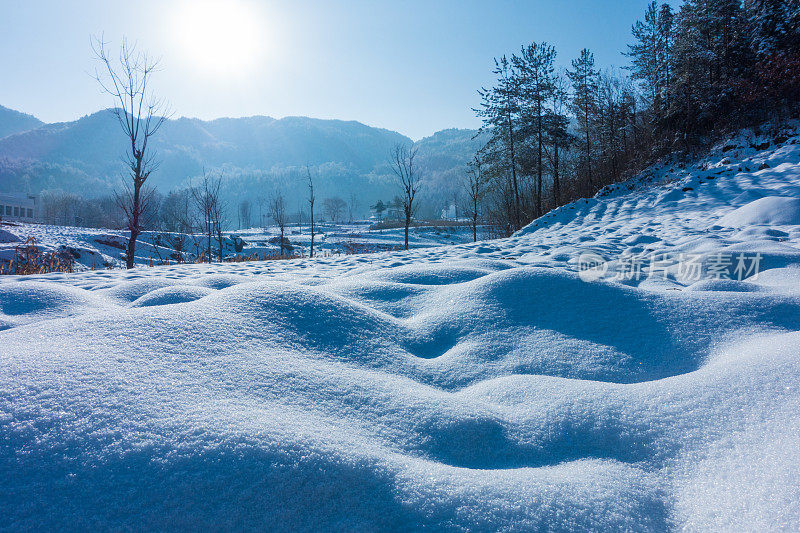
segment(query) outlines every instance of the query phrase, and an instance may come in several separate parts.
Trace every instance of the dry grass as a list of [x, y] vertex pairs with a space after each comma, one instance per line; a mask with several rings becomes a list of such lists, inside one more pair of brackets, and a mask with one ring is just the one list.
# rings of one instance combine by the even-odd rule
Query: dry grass
[[403, 247], [399, 245], [394, 245], [375, 243], [366, 243], [355, 241], [349, 241], [342, 243], [345, 255], [367, 254], [388, 251], [399, 251], [403, 249]]
[[70, 253], [57, 251], [49, 252], [43, 252], [38, 248], [34, 237], [29, 237], [24, 243], [16, 247], [14, 258], [9, 262], [0, 265], [0, 275], [24, 275], [43, 274], [55, 272], [71, 273], [74, 269], [75, 260]]
[[[470, 221], [440, 220], [433, 220], [429, 221], [415, 221], [410, 224], [410, 227], [414, 228], [419, 227], [462, 227], [471, 225]], [[369, 227], [370, 230], [393, 229], [404, 228], [404, 221], [390, 220], [375, 223]]]
[[267, 261], [284, 260], [299, 259], [305, 257], [303, 254], [283, 254], [283, 255], [274, 253], [262, 255], [255, 253], [245, 256], [237, 256], [226, 258], [224, 262], [232, 262], [236, 263], [254, 261]]

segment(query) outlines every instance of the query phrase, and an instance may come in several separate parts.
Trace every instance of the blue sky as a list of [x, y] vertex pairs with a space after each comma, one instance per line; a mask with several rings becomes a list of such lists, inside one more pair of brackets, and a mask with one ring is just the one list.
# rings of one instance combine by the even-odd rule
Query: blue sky
[[48, 122], [71, 120], [112, 104], [89, 75], [94, 69], [88, 36], [101, 33], [115, 46], [124, 35], [163, 60], [154, 82], [159, 94], [169, 100], [177, 115], [209, 119], [225, 116], [268, 115], [278, 117], [292, 115], [359, 120], [369, 125], [393, 129], [416, 139], [448, 127], [476, 127], [479, 123], [470, 109], [478, 105], [477, 88], [491, 83], [492, 57], [516, 52], [523, 43], [546, 40], [557, 47], [560, 63], [565, 66], [585, 46], [593, 50], [600, 66], [622, 66], [628, 62], [621, 54], [630, 39], [630, 25], [643, 14], [648, 0], [481, 1], [463, 0], [415, 1], [352, 0], [348, 1], [184, 0], [100, 1], [0, 0], [0, 104], [35, 115]]

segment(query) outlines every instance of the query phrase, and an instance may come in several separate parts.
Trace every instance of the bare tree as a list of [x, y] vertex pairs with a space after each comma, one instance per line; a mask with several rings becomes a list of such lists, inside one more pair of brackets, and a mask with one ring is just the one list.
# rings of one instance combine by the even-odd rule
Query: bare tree
[[179, 263], [184, 263], [184, 250], [188, 242], [187, 234], [192, 234], [194, 230], [191, 190], [171, 191], [161, 204], [159, 212], [160, 228], [168, 233], [164, 236], [167, 243], [174, 251], [172, 258]]
[[158, 60], [153, 60], [145, 53], [136, 50], [136, 45], [130, 45], [123, 39], [118, 58], [113, 60], [106, 49], [107, 43], [101, 38], [92, 38], [92, 49], [102, 66], [103, 73], [95, 71], [95, 77], [103, 90], [115, 99], [114, 112], [129, 144], [125, 162], [131, 175], [124, 191], [117, 196], [127, 220], [127, 227], [130, 233], [126, 253], [126, 267], [133, 268], [136, 242], [142, 230], [142, 217], [152, 200], [152, 196], [142, 192], [149, 175], [159, 167], [154, 153], [148, 146], [150, 139], [156, 134], [170, 114], [165, 102], [156, 98], [149, 86], [150, 79], [158, 64]]
[[240, 202], [238, 212], [239, 222], [240, 227], [249, 228], [251, 227], [251, 202], [246, 199]]
[[270, 216], [278, 227], [280, 231], [280, 254], [282, 258], [284, 255], [284, 240], [285, 230], [287, 223], [287, 216], [284, 198], [282, 194], [278, 192], [270, 199], [269, 206]]
[[183, 190], [170, 192], [166, 197], [161, 204], [160, 214], [159, 212], [161, 229], [169, 232], [178, 233], [192, 233], [194, 225], [192, 207], [192, 195], [191, 190], [185, 189]]
[[349, 212], [349, 221], [351, 224], [354, 220], [354, 214], [356, 213], [358, 206], [358, 197], [355, 192], [351, 192], [349, 198], [348, 206]]
[[222, 209], [219, 200], [219, 193], [221, 185], [221, 179], [212, 179], [205, 175], [200, 185], [192, 188], [192, 195], [195, 201], [196, 206], [200, 215], [200, 225], [203, 233], [207, 239], [206, 257], [209, 264], [212, 260], [212, 238], [217, 237], [220, 242], [220, 257], [222, 256], [220, 220]]
[[417, 153], [417, 148], [403, 144], [397, 144], [391, 154], [390, 159], [390, 164], [403, 194], [400, 198], [404, 216], [404, 226], [405, 230], [404, 249], [408, 250], [409, 234], [409, 227], [417, 206], [415, 200], [420, 187], [420, 182], [417, 169], [415, 164], [415, 160]]
[[466, 175], [467, 175], [466, 186], [469, 202], [466, 211], [471, 220], [471, 224], [473, 232], [473, 241], [477, 242], [477, 223], [479, 216], [479, 206], [486, 192], [487, 183], [487, 179], [483, 172], [481, 160], [476, 156], [473, 161], [468, 164]]
[[264, 217], [263, 208], [267, 203], [268, 198], [262, 194], [262, 195], [257, 196], [256, 200], [259, 210], [259, 218], [258, 223], [259, 227], [265, 227], [264, 221]]
[[126, 268], [133, 268], [136, 242], [139, 235], [148, 227], [152, 227], [158, 218], [159, 197], [154, 188], [147, 186], [141, 186], [137, 188], [135, 184], [124, 182], [122, 189], [114, 192], [114, 197], [117, 208], [124, 214], [125, 224], [130, 233], [126, 251]]
[[314, 254], [315, 225], [314, 218], [314, 205], [316, 199], [314, 189], [314, 185], [309, 166], [306, 166], [307, 176], [307, 181], [309, 192], [308, 200], [310, 213], [310, 257], [313, 258]]
[[211, 213], [212, 225], [217, 242], [218, 248], [218, 256], [219, 262], [223, 262], [224, 258], [224, 248], [223, 221], [227, 205], [220, 197], [219, 193], [221, 180], [217, 179], [215, 184], [214, 193], [214, 200], [212, 203], [212, 209]]
[[333, 223], [339, 221], [344, 210], [347, 206], [346, 202], [339, 197], [331, 197], [325, 199], [323, 203], [323, 208], [325, 213]]
[[302, 234], [302, 202], [301, 200], [298, 204], [297, 218], [298, 222], [298, 234]]

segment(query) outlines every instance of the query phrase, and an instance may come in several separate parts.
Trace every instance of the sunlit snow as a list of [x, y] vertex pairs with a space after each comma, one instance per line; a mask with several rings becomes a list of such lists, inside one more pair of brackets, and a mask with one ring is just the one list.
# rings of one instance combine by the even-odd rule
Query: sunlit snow
[[[320, 528], [369, 531], [377, 529], [576, 530], [766, 530], [800, 528], [800, 224], [800, 136], [765, 149], [752, 148], [764, 140], [743, 134], [687, 167], [663, 163], [630, 181], [554, 211], [508, 239], [399, 252], [298, 260], [109, 270], [0, 279], [0, 441], [2, 522], [13, 529], [139, 529]], [[606, 258], [612, 274], [625, 254], [699, 253], [761, 254], [760, 272], [745, 279], [682, 280], [674, 270], [644, 279], [581, 281], [575, 259], [587, 250]]]

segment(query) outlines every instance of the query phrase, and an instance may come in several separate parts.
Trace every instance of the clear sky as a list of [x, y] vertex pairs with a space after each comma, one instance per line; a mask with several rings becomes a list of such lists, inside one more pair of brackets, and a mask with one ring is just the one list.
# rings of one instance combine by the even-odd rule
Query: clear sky
[[622, 52], [630, 39], [630, 25], [642, 16], [648, 0], [530, 0], [526, 1], [420, 0], [287, 0], [282, 2], [266, 0], [0, 0], [0, 105], [33, 114], [46, 122], [69, 121], [113, 104], [89, 75], [94, 69], [88, 36], [104, 32], [106, 40], [117, 46], [123, 34], [163, 61], [153, 85], [171, 103], [176, 115], [209, 119], [225, 116], [269, 115], [275, 117], [294, 115], [353, 120], [398, 131], [416, 139], [448, 127], [477, 127], [479, 123], [470, 109], [478, 105], [477, 88], [491, 83], [492, 57], [516, 52], [522, 44], [543, 40], [555, 45], [564, 66], [585, 46], [593, 50], [600, 67], [626, 65]]

